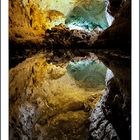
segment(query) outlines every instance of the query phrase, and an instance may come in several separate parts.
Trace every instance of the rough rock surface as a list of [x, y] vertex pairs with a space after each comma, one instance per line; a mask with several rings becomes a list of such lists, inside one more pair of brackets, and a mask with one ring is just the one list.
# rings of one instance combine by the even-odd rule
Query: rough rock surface
[[130, 113], [128, 114], [126, 109], [129, 109], [126, 107], [128, 107], [125, 102], [125, 98], [122, 92], [120, 91], [118, 83], [113, 77], [110, 81], [108, 81], [107, 87], [100, 101], [96, 107], [93, 111], [90, 118], [90, 127], [89, 129], [91, 133], [91, 138], [88, 139], [99, 140], [103, 139], [106, 140], [110, 140], [131, 139], [131, 135], [130, 131], [131, 127], [131, 115]]
[[112, 18], [107, 11], [107, 7], [109, 3], [108, 0], [90, 0], [86, 1], [79, 1], [73, 9], [73, 10], [70, 11], [66, 19], [66, 25], [67, 23], [69, 27], [73, 25], [74, 26], [76, 26], [84, 28], [89, 30], [93, 30], [94, 28], [99, 27], [103, 29], [104, 29], [108, 28], [111, 24], [113, 20], [113, 16]]
[[[43, 34], [44, 36], [44, 31], [40, 29], [41, 30], [35, 30], [33, 27], [32, 29], [30, 16], [27, 11], [27, 10], [23, 5], [22, 0], [9, 0], [9, 39], [12, 40], [18, 41], [23, 40], [27, 40], [38, 39], [42, 37]], [[39, 16], [38, 14], [35, 16]]]
[[[131, 13], [130, 2], [129, 0], [124, 3], [121, 5], [123, 1], [121, 1], [111, 0], [111, 5], [117, 5], [118, 7], [118, 12], [115, 17], [115, 20], [111, 27], [110, 27], [102, 33], [94, 44], [94, 52], [103, 63], [112, 70], [115, 78], [108, 82], [106, 91], [100, 102], [92, 113], [91, 116], [91, 126], [90, 124], [91, 138], [89, 138], [94, 140], [107, 139], [111, 140], [116, 139], [114, 140], [119, 139], [123, 140], [125, 139], [130, 140], [131, 138]], [[111, 11], [114, 15], [114, 9], [113, 6]], [[111, 126], [111, 129], [108, 129], [108, 125]], [[100, 135], [98, 135], [98, 131]]]
[[[83, 2], [78, 0], [57, 1], [57, 0], [52, 1], [40, 0], [34, 1], [36, 0], [9, 0], [9, 19], [10, 31], [9, 29], [10, 34], [10, 38], [16, 40], [14, 39], [21, 40], [21, 38], [23, 38], [27, 40], [38, 39], [38, 38], [43, 36], [46, 29], [50, 29], [56, 25], [62, 24], [66, 25], [65, 22], [66, 18], [67, 18], [69, 13], [78, 6], [79, 7], [83, 7], [84, 11], [84, 12], [80, 11], [81, 14], [84, 15], [83, 19], [84, 21], [82, 26], [87, 27], [89, 26], [87, 25], [91, 23], [93, 24], [90, 28], [90, 30], [92, 30], [98, 26], [104, 29], [105, 28], [109, 26], [107, 20], [109, 16], [106, 17], [107, 9], [107, 5], [105, 1], [103, 0], [98, 0], [96, 3], [96, 0], [90, 0], [86, 5], [84, 4], [83, 6]], [[78, 14], [75, 17], [77, 21], [77, 23], [81, 22]], [[88, 19], [86, 15], [86, 14], [90, 15]], [[93, 3], [92, 7], [91, 3]], [[98, 5], [98, 8], [94, 8], [97, 7]]]
[[[23, 38], [23, 37], [19, 39], [11, 39], [9, 44], [11, 45], [9, 46], [10, 52], [10, 68], [13, 67], [24, 60], [28, 57], [30, 57], [39, 52], [46, 52], [48, 59], [54, 59], [54, 57], [57, 57], [57, 61], [61, 59], [61, 55], [62, 57], [63, 61], [65, 56], [66, 58], [64, 59], [71, 59], [75, 56], [83, 56], [83, 57], [88, 55], [88, 52], [91, 52], [92, 49], [90, 48], [89, 47], [90, 44], [94, 42], [97, 38], [98, 35], [102, 33], [102, 31], [98, 28], [97, 28], [92, 32], [83, 31], [75, 30], [71, 30], [63, 25], [62, 24], [58, 26], [56, 26], [50, 30], [46, 30], [45, 35], [36, 39], [36, 37], [27, 39]], [[85, 48], [90, 49], [85, 51]]]
[[58, 48], [85, 48], [89, 46], [89, 43], [93, 43], [97, 38], [97, 36], [101, 33], [97, 31], [99, 30], [98, 29], [94, 31], [94, 29], [92, 32], [88, 32], [83, 30], [71, 30], [68, 28], [67, 28], [63, 25], [58, 25], [60, 26], [56, 26], [50, 30], [46, 30], [45, 35], [45, 41], [43, 41], [47, 44], [49, 44], [49, 46], [55, 48], [55, 47]]

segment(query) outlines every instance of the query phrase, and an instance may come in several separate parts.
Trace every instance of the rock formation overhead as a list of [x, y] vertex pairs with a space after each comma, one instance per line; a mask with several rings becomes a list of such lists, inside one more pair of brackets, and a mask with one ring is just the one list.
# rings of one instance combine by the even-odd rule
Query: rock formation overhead
[[9, 11], [10, 27], [11, 25], [10, 32], [10, 37], [13, 36], [19, 37], [30, 36], [30, 38], [37, 35], [38, 34], [43, 34], [45, 29], [50, 29], [56, 25], [63, 24], [71, 28], [75, 27], [83, 29], [92, 30], [97, 27], [99, 27], [103, 29], [105, 29], [110, 26], [113, 20], [113, 17], [107, 12], [108, 0], [90, 0], [86, 1], [78, 0], [52, 0], [54, 1], [48, 0], [9, 0], [9, 7], [10, 13]]
[[99, 27], [103, 29], [104, 29], [108, 28], [111, 24], [113, 20], [113, 16], [112, 18], [107, 11], [107, 7], [109, 3], [108, 0], [89, 0], [89, 1], [82, 2], [80, 0], [73, 9], [74, 10], [70, 11], [68, 15], [66, 21], [66, 25], [67, 23], [70, 28], [73, 24], [73, 26], [78, 26], [89, 30], [93, 30], [94, 28]]

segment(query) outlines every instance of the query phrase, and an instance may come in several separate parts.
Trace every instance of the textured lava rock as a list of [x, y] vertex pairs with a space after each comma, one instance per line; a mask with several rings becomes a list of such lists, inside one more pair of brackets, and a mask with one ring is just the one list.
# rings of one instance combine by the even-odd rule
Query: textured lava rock
[[[120, 5], [121, 2], [116, 3], [117, 6], [119, 3], [119, 8], [118, 13], [115, 14], [115, 20], [111, 27], [110, 27], [102, 33], [94, 43], [94, 49], [95, 53], [102, 62], [113, 71], [113, 72], [115, 79], [113, 79], [107, 84], [107, 88], [105, 94], [102, 98], [99, 104], [93, 112], [91, 116], [91, 123], [90, 127], [91, 133], [91, 139], [95, 140], [102, 139], [119, 139], [123, 140], [126, 139], [130, 140], [131, 138], [131, 81], [131, 27], [131, 12], [130, 1], [126, 1], [123, 5]], [[110, 129], [106, 128], [107, 125], [103, 122], [106, 122], [106, 124], [110, 123], [111, 128]], [[97, 132], [100, 132], [102, 135], [99, 137]], [[101, 120], [100, 122], [100, 118], [102, 118]]]
[[126, 112], [125, 108], [124, 110], [124, 105], [128, 110], [129, 109], [131, 109], [128, 106], [126, 107], [125, 100], [123, 93], [120, 92], [120, 90], [119, 86], [115, 80], [116, 79], [110, 79], [112, 80], [108, 81], [107, 87], [105, 93], [102, 97], [100, 101], [96, 107], [93, 111], [90, 118], [90, 127], [89, 129], [91, 133], [91, 138], [89, 139], [98, 140], [102, 139], [109, 140], [131, 139], [131, 132], [130, 128], [131, 128], [130, 123], [131, 119], [130, 117], [130, 113]]
[[[45, 36], [41, 36], [41, 37], [38, 36], [28, 40], [24, 38], [23, 37], [17, 40], [18, 39], [10, 39], [9, 47], [10, 53], [9, 62], [10, 60], [10, 68], [15, 66], [20, 62], [21, 62], [27, 58], [28, 57], [30, 57], [39, 52], [46, 52], [47, 55], [46, 56], [48, 59], [48, 61], [52, 61], [59, 62], [60, 60], [61, 59], [69, 61], [71, 59], [75, 56], [80, 56], [84, 57], [88, 55], [88, 52], [92, 52], [90, 51], [93, 49], [89, 48], [90, 44], [94, 42], [97, 38], [98, 35], [101, 34], [102, 31], [98, 28], [94, 29], [96, 30], [90, 33], [85, 31], [74, 30], [70, 30], [63, 25], [60, 25], [53, 28], [51, 29], [53, 30], [46, 30]], [[87, 48], [86, 52], [85, 49], [85, 48]]]
[[77, 26], [90, 30], [92, 30], [98, 26], [99, 27], [103, 29], [104, 29], [108, 28], [111, 24], [113, 20], [113, 19], [109, 14], [107, 11], [108, 1], [102, 0], [91, 0], [89, 1], [85, 1], [83, 2], [79, 1], [79, 2], [68, 15], [66, 20], [66, 24], [68, 24], [68, 26], [75, 25], [73, 26]]
[[99, 36], [98, 29], [97, 32], [93, 31], [94, 32], [89, 32], [82, 30], [71, 30], [68, 28], [67, 28], [63, 25], [58, 25], [60, 26], [56, 26], [50, 30], [49, 29], [45, 32], [46, 34], [44, 43], [49, 44], [49, 46], [55, 48], [55, 47], [58, 48], [85, 48], [89, 46], [89, 43], [94, 42], [97, 38], [98, 34]]
[[[76, 15], [76, 22], [81, 24], [81, 19], [82, 18], [82, 26], [87, 27], [91, 24], [91, 27], [89, 27], [92, 31], [95, 27], [99, 26], [104, 29], [108, 27], [109, 26], [108, 19], [110, 17], [108, 13], [107, 12], [107, 6], [106, 2], [103, 1], [105, 0], [100, 0], [96, 2], [96, 0], [90, 0], [90, 3], [86, 4], [83, 5], [83, 2], [74, 0], [60, 1], [55, 0], [53, 1], [37, 0], [39, 1], [31, 0], [33, 1], [25, 0], [19, 0], [21, 1], [15, 0], [9, 0], [9, 22], [10, 28], [9, 33], [10, 31], [10, 39], [14, 39], [21, 40], [21, 38], [23, 38], [27, 40], [38, 39], [37, 36], [41, 36], [44, 35], [44, 31], [47, 29], [50, 29], [56, 25], [62, 24], [66, 25], [65, 22], [67, 15], [71, 12], [73, 8], [76, 9], [82, 7], [82, 8], [79, 12], [79, 9], [77, 10]], [[80, 15], [84, 16], [82, 17], [80, 18]], [[89, 17], [86, 15], [90, 15]]]

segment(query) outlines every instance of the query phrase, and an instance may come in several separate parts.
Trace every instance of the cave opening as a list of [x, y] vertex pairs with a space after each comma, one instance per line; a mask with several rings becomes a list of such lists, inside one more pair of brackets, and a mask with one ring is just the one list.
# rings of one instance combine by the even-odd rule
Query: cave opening
[[[131, 96], [130, 89], [130, 49], [126, 46], [130, 46], [130, 40], [129, 6], [130, 3], [122, 0], [115, 5], [116, 10], [119, 14], [110, 13], [114, 10], [114, 4], [111, 0], [23, 0], [9, 0], [9, 51], [9, 99], [10, 103], [9, 108], [9, 112], [10, 140], [19, 139], [70, 140], [99, 140], [104, 139], [109, 140], [130, 139], [131, 124], [130, 101]], [[109, 6], [112, 8], [109, 12]], [[124, 7], [125, 10], [120, 9]], [[124, 45], [123, 49], [120, 47]]]

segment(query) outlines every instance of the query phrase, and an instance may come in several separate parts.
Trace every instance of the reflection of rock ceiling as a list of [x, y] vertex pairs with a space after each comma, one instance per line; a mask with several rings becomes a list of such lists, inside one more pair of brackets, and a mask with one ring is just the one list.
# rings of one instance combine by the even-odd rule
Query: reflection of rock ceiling
[[27, 59], [23, 62], [10, 70], [10, 114], [9, 119], [10, 125], [10, 140], [14, 140], [18, 137], [19, 140], [36, 140], [34, 139], [41, 140], [87, 140], [89, 135], [88, 128], [86, 124], [92, 110], [93, 109], [103, 93], [102, 88], [90, 88], [90, 90], [86, 87], [83, 86], [81, 87], [76, 84], [74, 78], [70, 77], [66, 69], [66, 64], [62, 61], [61, 66], [55, 65], [51, 63], [47, 63], [46, 56], [45, 54], [37, 54], [32, 57]]
[[[36, 26], [42, 26], [45, 28], [50, 28], [61, 23], [64, 24], [66, 23], [69, 27], [72, 26], [76, 26], [91, 30], [97, 27], [98, 26], [103, 29], [105, 29], [110, 25], [112, 21], [112, 17], [108, 14], [106, 9], [107, 9], [108, 2], [103, 0], [89, 0], [85, 1], [81, 0], [40, 0], [31, 0], [33, 1], [27, 0], [23, 0], [23, 4], [28, 14], [30, 19], [33, 18], [33, 28], [36, 28]], [[39, 10], [40, 14], [38, 14], [35, 12], [33, 11], [38, 10]], [[35, 13], [37, 14], [32, 14]]]

